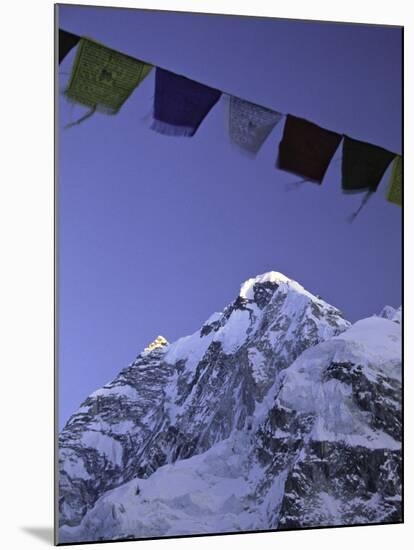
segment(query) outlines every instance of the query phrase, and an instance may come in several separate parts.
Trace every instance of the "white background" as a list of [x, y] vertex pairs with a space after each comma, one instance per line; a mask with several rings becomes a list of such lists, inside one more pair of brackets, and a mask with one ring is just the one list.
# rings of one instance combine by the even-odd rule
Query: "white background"
[[[44, 548], [52, 544], [53, 501], [53, 46], [53, 2], [49, 0], [2, 1], [0, 38], [1, 44], [0, 84], [1, 102], [0, 130], [2, 138], [0, 159], [1, 185], [0, 210], [0, 331], [1, 405], [0, 458], [0, 545], [7, 550]], [[279, 547], [315, 549], [370, 548], [374, 549], [407, 548], [413, 535], [413, 469], [412, 428], [414, 384], [413, 346], [408, 335], [414, 313], [412, 283], [414, 274], [411, 236], [413, 232], [413, 137], [413, 43], [414, 19], [407, 1], [327, 0], [292, 0], [278, 4], [269, 0], [135, 1], [98, 0], [81, 3], [106, 5], [313, 19], [405, 25], [405, 236], [405, 333], [406, 339], [405, 376], [405, 491], [405, 525], [273, 533], [111, 544], [110, 548], [138, 548], [156, 550], [227, 548], [247, 549], [254, 545], [264, 548]]]

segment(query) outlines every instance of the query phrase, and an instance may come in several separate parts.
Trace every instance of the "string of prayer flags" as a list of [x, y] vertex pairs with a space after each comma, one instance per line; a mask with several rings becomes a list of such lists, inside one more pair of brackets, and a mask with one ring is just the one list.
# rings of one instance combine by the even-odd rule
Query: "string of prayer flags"
[[282, 140], [279, 145], [279, 151], [277, 167], [283, 170], [295, 173], [301, 176], [306, 180], [322, 183], [323, 178], [331, 160], [342, 138], [340, 134], [326, 129], [304, 119], [288, 114], [285, 125]]
[[279, 123], [283, 116], [282, 114], [272, 110], [239, 98], [234, 96], [230, 96], [229, 101], [229, 131], [231, 140], [240, 147], [253, 155], [257, 154], [263, 144], [275, 126]]
[[155, 78], [155, 91], [152, 129], [164, 135], [192, 137], [202, 122], [209, 112], [219, 99], [221, 95], [220, 91], [187, 78], [157, 67]]
[[394, 160], [392, 166], [390, 178], [388, 186], [387, 196], [387, 200], [402, 207], [402, 157], [399, 155], [397, 155]]
[[124, 103], [134, 90], [152, 69], [151, 65], [111, 49], [87, 38], [82, 38], [79, 45], [73, 67], [68, 87], [64, 94], [70, 100], [90, 108], [93, 112], [97, 110], [110, 114], [116, 114]]
[[64, 30], [59, 29], [59, 36], [58, 40], [59, 40], [58, 46], [59, 52], [59, 65], [66, 56], [78, 43], [81, 37]]
[[396, 154], [372, 144], [344, 136], [342, 164], [342, 189], [348, 191], [353, 191], [368, 190], [371, 192], [375, 192], [387, 168]]
[[[351, 221], [355, 218], [376, 190], [388, 166], [393, 163], [386, 196], [389, 201], [402, 207], [402, 157], [378, 146], [351, 138], [329, 130], [305, 119], [287, 114], [276, 165], [279, 169], [297, 174], [305, 181], [322, 182], [329, 165], [343, 137], [344, 138], [342, 162], [342, 190], [347, 191], [367, 191], [358, 210], [351, 217]], [[90, 108], [88, 112], [78, 120], [67, 125], [72, 126], [81, 122], [99, 111], [109, 114], [116, 114], [138, 85], [146, 78], [154, 65], [116, 51], [90, 39], [59, 29], [58, 55], [60, 63], [74, 47], [78, 46], [65, 96], [71, 101]], [[223, 92], [156, 66], [152, 129], [162, 134], [177, 136], [194, 136], [202, 122], [220, 98]], [[273, 110], [229, 94], [229, 134], [232, 142], [252, 155], [256, 155], [274, 128], [285, 115]]]

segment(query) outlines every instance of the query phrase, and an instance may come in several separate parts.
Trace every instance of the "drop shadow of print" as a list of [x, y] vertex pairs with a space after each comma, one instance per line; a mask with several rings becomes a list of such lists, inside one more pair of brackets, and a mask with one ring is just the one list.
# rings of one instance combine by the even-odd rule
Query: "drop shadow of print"
[[31, 527], [21, 527], [20, 529], [24, 532], [38, 539], [48, 543], [49, 545], [53, 545], [54, 543], [53, 531], [53, 527], [37, 526]]

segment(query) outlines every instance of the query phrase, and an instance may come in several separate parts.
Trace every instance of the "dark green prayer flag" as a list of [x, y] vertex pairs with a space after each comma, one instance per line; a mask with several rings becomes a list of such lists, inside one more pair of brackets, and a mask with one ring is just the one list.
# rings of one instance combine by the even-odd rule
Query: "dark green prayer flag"
[[387, 168], [395, 156], [395, 154], [387, 150], [369, 143], [359, 141], [344, 135], [342, 166], [342, 189], [348, 191], [357, 191], [368, 190], [371, 192], [375, 192]]
[[399, 155], [397, 155], [393, 162], [389, 183], [387, 194], [387, 200], [402, 207], [402, 157]]
[[129, 96], [150, 71], [153, 66], [111, 49], [87, 38], [82, 38], [79, 45], [68, 87], [65, 94], [69, 100], [108, 114], [116, 114]]
[[77, 45], [81, 37], [62, 29], [59, 29], [59, 34], [58, 38], [59, 42], [58, 46], [59, 52], [59, 65], [66, 56], [71, 50], [71, 49]]

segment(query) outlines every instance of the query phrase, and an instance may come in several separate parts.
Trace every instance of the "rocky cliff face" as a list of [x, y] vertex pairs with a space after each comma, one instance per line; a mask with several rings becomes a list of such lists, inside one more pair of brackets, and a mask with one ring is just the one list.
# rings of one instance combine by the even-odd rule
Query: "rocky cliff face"
[[398, 521], [401, 516], [401, 401], [400, 326], [394, 322], [374, 317], [360, 321], [339, 336], [330, 339], [304, 352], [283, 374], [283, 378], [273, 406], [257, 434], [257, 456], [264, 469], [263, 494], [267, 495], [269, 481], [283, 480], [284, 488], [279, 501], [279, 494], [272, 508], [273, 525], [279, 529], [315, 526]]
[[69, 421], [60, 435], [60, 502], [61, 542], [245, 530], [392, 521], [400, 520], [401, 358], [400, 326], [395, 311], [350, 325], [338, 310], [279, 273], [272, 272], [246, 281], [232, 304], [209, 319], [199, 331], [172, 344], [150, 346], [111, 382], [91, 395]]

